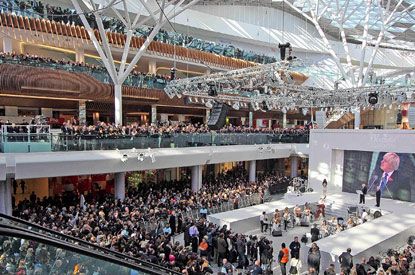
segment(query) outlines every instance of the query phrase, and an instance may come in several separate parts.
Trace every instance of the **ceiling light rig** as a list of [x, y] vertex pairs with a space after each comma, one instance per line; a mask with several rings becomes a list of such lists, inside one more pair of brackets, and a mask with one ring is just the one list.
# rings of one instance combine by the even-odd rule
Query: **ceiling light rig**
[[[243, 69], [224, 72], [186, 79], [180, 79], [172, 81], [166, 86], [165, 91], [170, 98], [183, 96], [195, 98], [204, 98], [203, 102], [214, 101], [229, 104], [236, 110], [249, 107], [255, 111], [260, 110], [269, 111], [276, 110], [285, 112], [289, 110], [309, 110], [309, 108], [320, 108], [335, 107], [345, 109], [373, 106], [377, 108], [394, 103], [399, 104], [413, 100], [415, 96], [415, 85], [404, 86], [376, 85], [356, 88], [336, 89], [331, 90], [291, 84], [287, 84], [281, 77], [290, 73], [290, 69], [288, 63], [284, 61], [275, 63], [262, 65]], [[375, 102], [373, 95], [377, 95], [377, 102]], [[194, 99], [191, 104], [195, 104]]]

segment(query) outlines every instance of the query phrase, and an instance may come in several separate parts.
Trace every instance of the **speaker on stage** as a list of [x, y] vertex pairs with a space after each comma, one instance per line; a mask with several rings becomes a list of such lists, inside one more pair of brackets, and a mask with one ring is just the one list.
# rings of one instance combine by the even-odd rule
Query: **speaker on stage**
[[306, 221], [301, 221], [300, 224], [300, 226], [305, 227], [309, 227], [310, 225], [310, 223]]
[[378, 210], [374, 212], [374, 217], [375, 219], [381, 217], [382, 215], [382, 213]]
[[272, 232], [272, 236], [275, 237], [281, 237], [282, 235], [282, 230], [280, 229], [276, 229], [278, 230], [273, 230]]

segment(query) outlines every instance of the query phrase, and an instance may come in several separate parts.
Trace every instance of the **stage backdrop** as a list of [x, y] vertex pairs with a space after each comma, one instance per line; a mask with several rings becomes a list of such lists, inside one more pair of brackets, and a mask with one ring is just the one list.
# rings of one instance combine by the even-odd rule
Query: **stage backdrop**
[[[377, 187], [382, 179], [383, 171], [381, 168], [381, 162], [386, 152], [350, 151], [344, 150], [343, 183], [342, 190], [345, 192], [356, 193], [356, 190], [360, 190], [363, 183], [367, 184], [369, 194], [374, 195]], [[399, 157], [399, 166], [388, 179], [386, 187], [382, 195], [382, 197], [415, 202], [415, 154], [397, 153]]]

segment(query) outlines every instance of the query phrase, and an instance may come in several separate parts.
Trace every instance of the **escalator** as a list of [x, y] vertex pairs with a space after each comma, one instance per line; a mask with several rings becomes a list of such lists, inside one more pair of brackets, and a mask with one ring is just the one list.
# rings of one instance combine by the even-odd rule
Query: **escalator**
[[0, 274], [54, 274], [58, 275], [63, 274], [72, 274], [81, 275], [85, 274], [102, 275], [112, 274], [121, 275], [156, 274], [166, 274], [173, 275], [180, 274], [167, 268], [134, 258], [127, 255], [104, 248], [90, 243], [83, 240], [62, 234], [56, 231], [45, 228], [18, 218], [8, 216], [0, 213], [0, 248], [2, 259], [2, 264], [0, 264]]

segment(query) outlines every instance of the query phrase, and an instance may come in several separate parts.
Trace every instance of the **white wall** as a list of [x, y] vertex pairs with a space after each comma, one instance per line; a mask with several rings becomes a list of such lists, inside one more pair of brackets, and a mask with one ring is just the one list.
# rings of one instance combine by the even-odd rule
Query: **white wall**
[[328, 181], [328, 188], [329, 192], [341, 192], [343, 172], [344, 150], [371, 151], [375, 151], [379, 152], [386, 151], [391, 151], [399, 153], [415, 153], [415, 131], [405, 130], [357, 130], [325, 129], [313, 129], [310, 134], [309, 172], [309, 178], [310, 186], [315, 190], [321, 190], [321, 183], [325, 177]]

